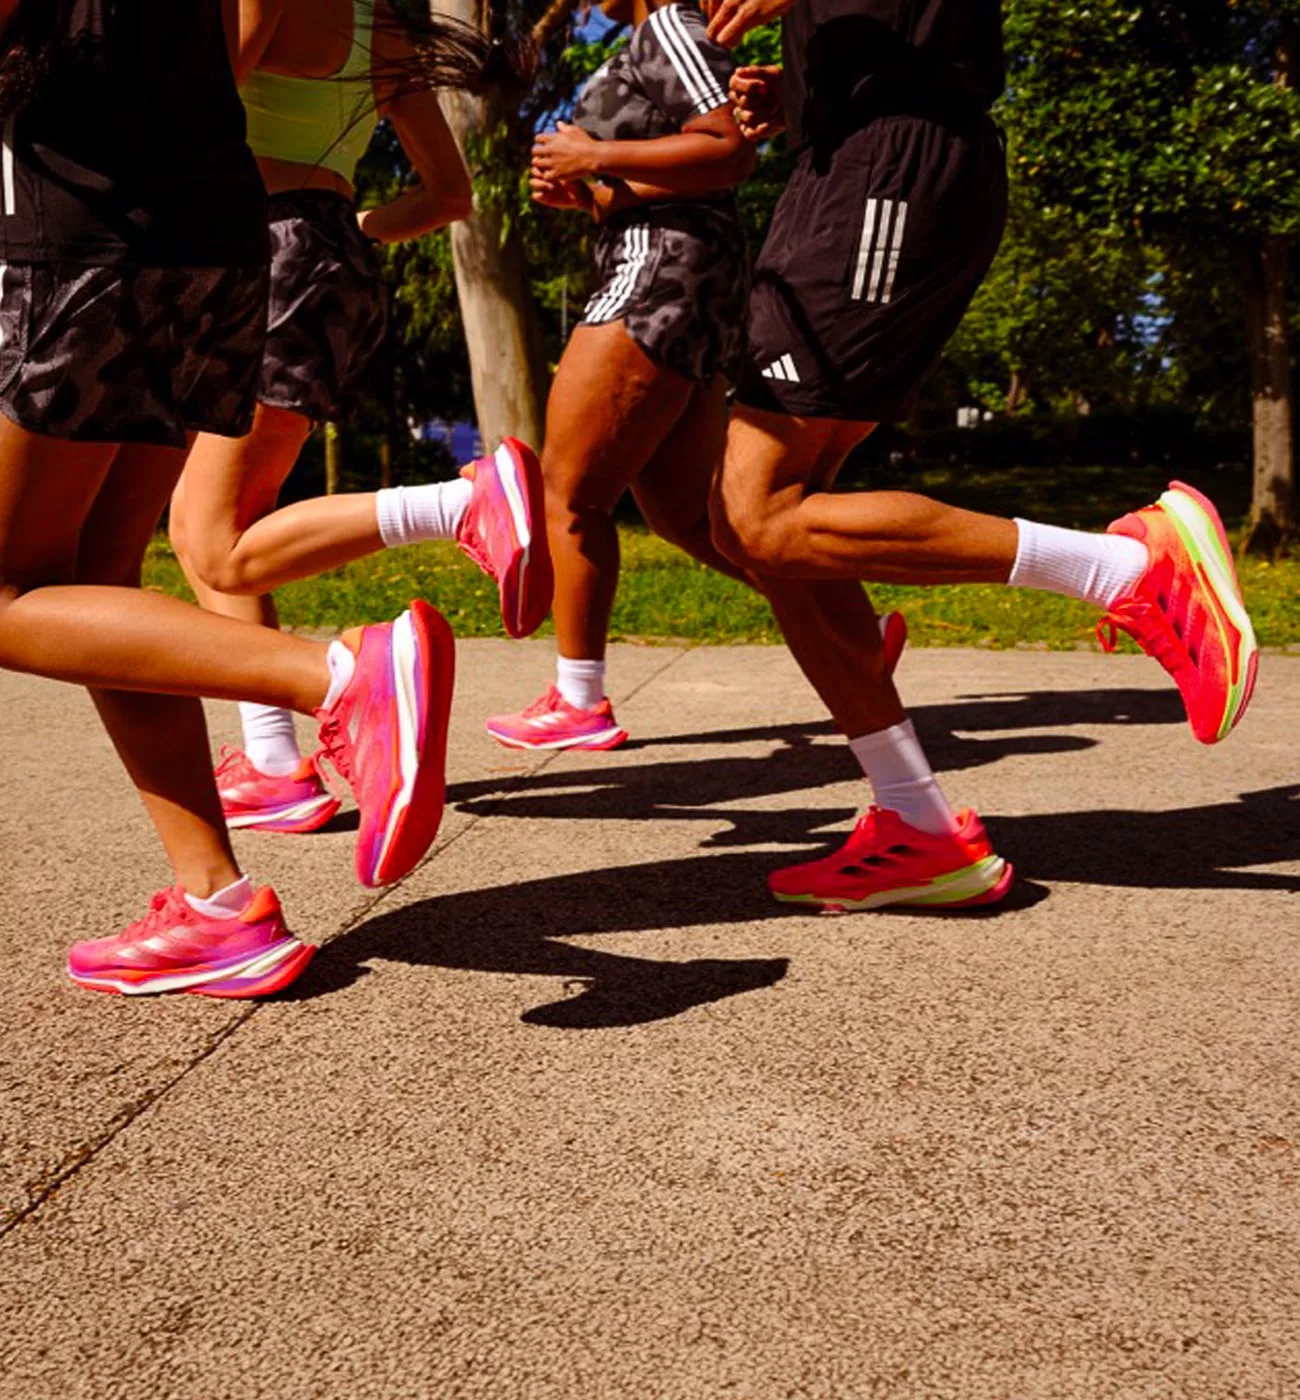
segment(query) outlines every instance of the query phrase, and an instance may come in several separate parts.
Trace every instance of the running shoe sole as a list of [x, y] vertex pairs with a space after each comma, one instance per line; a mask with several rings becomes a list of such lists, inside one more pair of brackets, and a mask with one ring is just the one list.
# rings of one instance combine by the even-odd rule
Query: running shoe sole
[[[500, 581], [503, 621], [507, 631], [514, 639], [529, 636], [540, 626], [550, 608], [553, 594], [553, 571], [544, 527], [545, 515], [544, 485], [539, 461], [532, 449], [518, 439], [506, 437], [494, 455], [496, 469], [510, 510], [515, 538], [520, 550], [506, 579]], [[543, 522], [542, 534], [535, 540], [531, 522]], [[507, 598], [513, 599], [513, 610], [507, 603]]]
[[397, 715], [399, 787], [383, 820], [383, 836], [371, 869], [364, 868], [362, 847], [358, 846], [357, 875], [363, 885], [374, 887], [392, 883], [409, 873], [428, 851], [440, 826], [445, 799], [446, 744], [454, 678], [454, 637], [445, 619], [428, 604], [418, 600], [393, 624], [391, 646], [393, 692]]
[[266, 808], [238, 814], [226, 814], [226, 824], [230, 829], [251, 830], [288, 834], [303, 834], [316, 831], [333, 819], [342, 806], [341, 801], [328, 794], [323, 795], [279, 808]]
[[629, 735], [623, 728], [616, 727], [578, 738], [570, 739], [562, 738], [546, 741], [530, 742], [502, 733], [488, 725], [486, 730], [496, 741], [509, 748], [523, 750], [551, 750], [566, 749], [589, 750], [610, 750], [618, 747], [627, 741]]
[[772, 892], [779, 902], [813, 905], [827, 912], [855, 912], [872, 910], [894, 905], [904, 905], [956, 909], [996, 903], [1005, 897], [1014, 880], [1014, 866], [994, 854], [964, 868], [937, 877], [920, 885], [884, 890], [860, 900], [844, 899], [812, 894], [801, 895]]
[[72, 981], [85, 988], [114, 994], [141, 995], [187, 992], [219, 997], [243, 998], [267, 995], [288, 986], [302, 971], [315, 953], [315, 947], [303, 944], [297, 938], [289, 937], [268, 949], [221, 963], [202, 965], [184, 972], [84, 975], [68, 970]]
[[[1258, 668], [1258, 649], [1251, 621], [1245, 608], [1227, 537], [1217, 509], [1200, 491], [1176, 480], [1158, 501], [1170, 518], [1197, 571], [1198, 578], [1218, 607], [1212, 611], [1223, 647], [1230, 660], [1229, 688], [1224, 713], [1214, 736], [1203, 741], [1210, 743], [1221, 741], [1238, 724], [1253, 694]], [[1237, 634], [1235, 646], [1224, 620]]]

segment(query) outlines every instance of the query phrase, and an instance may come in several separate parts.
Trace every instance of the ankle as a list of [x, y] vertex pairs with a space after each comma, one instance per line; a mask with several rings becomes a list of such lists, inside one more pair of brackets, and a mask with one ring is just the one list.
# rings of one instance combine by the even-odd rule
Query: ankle
[[238, 883], [243, 877], [237, 865], [231, 859], [222, 859], [211, 862], [198, 862], [192, 865], [177, 866], [174, 871], [177, 882], [189, 897], [203, 902]]

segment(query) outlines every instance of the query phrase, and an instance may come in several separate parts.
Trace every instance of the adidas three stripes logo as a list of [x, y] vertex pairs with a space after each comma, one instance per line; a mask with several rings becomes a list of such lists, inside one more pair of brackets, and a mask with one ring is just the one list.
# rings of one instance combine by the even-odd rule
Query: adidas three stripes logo
[[884, 303], [891, 301], [903, 245], [908, 213], [907, 202], [871, 197], [866, 202], [863, 225], [851, 290], [852, 299]]

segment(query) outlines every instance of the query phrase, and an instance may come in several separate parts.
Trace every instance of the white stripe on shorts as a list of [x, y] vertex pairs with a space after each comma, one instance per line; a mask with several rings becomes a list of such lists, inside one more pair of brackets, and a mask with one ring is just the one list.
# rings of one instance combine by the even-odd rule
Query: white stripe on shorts
[[592, 298], [584, 312], [584, 321], [592, 324], [616, 320], [634, 291], [637, 280], [649, 257], [649, 227], [644, 225], [634, 225], [627, 229], [624, 237], [623, 260], [617, 272], [604, 291]]
[[17, 212], [16, 203], [14, 141], [15, 137], [15, 118], [12, 114], [6, 121], [3, 136], [3, 147], [0, 156], [3, 167], [3, 215], [10, 216]]
[[888, 303], [891, 299], [900, 262], [908, 215], [907, 201], [881, 200], [873, 197], [867, 199], [862, 232], [851, 290], [851, 299], [874, 301]]

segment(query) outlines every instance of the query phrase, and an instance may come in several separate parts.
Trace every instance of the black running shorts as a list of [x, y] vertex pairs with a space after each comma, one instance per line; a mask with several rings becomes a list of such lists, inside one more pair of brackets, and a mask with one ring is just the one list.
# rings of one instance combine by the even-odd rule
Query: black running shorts
[[946, 341], [955, 331], [997, 253], [1007, 214], [1005, 154], [1000, 132], [987, 116], [973, 114], [954, 120], [894, 114], [875, 118], [827, 154], [806, 147], [778, 204], [755, 271], [749, 314], [747, 360], [738, 390], [739, 402], [785, 415], [875, 422], [907, 419]]
[[269, 200], [272, 262], [268, 342], [258, 398], [264, 404], [283, 408], [317, 421], [340, 421], [355, 407], [385, 340], [389, 302], [372, 245], [359, 229], [355, 203], [339, 194], [323, 191], [294, 191], [273, 195]]
[[44, 436], [79, 441], [185, 447], [189, 433], [203, 431], [237, 438], [250, 431], [265, 340], [267, 269], [93, 266], [38, 262], [0, 265], [0, 412], [23, 428]]
[[629, 211], [611, 218], [596, 235], [595, 259], [600, 284], [586, 305], [582, 324], [597, 325], [621, 320], [631, 338], [654, 362], [705, 385], [720, 371], [734, 380], [740, 368], [748, 278], [746, 241], [734, 209], [676, 203]]

